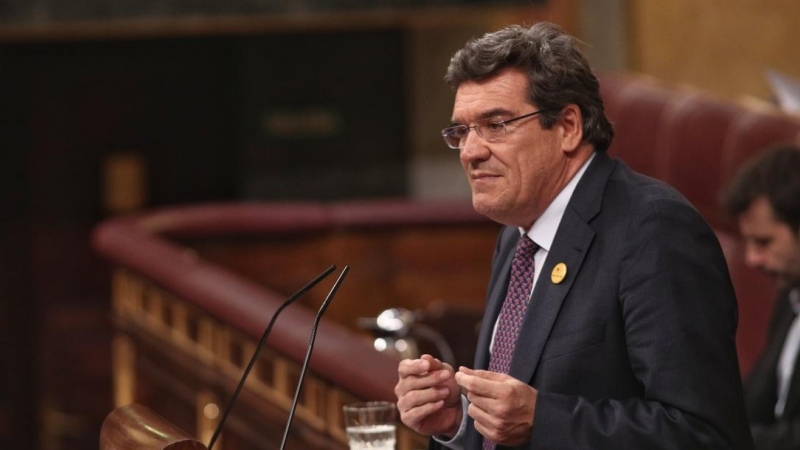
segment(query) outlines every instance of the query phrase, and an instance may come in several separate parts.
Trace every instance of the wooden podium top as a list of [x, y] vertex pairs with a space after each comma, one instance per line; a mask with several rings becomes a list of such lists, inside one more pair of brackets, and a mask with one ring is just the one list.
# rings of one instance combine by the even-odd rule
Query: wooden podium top
[[109, 414], [103, 422], [100, 437], [100, 450], [206, 450], [206, 446], [193, 439], [184, 432], [145, 406], [136, 404], [119, 407]]

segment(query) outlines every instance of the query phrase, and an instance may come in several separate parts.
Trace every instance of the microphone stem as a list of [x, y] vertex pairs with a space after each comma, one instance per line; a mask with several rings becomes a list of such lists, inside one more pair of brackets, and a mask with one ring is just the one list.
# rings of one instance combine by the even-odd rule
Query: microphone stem
[[298, 380], [296, 391], [285, 428], [283, 438], [280, 446], [280, 450], [284, 450], [297, 405], [299, 396], [313, 348], [318, 327], [321, 318], [348, 271], [349, 267], [345, 266], [319, 310], [313, 324], [305, 357]]
[[300, 289], [290, 297], [277, 309], [263, 334], [239, 383], [227, 405], [223, 413], [219, 423], [214, 432], [207, 448], [208, 450], [212, 450], [213, 446], [218, 438], [226, 419], [239, 395], [249, 374], [253, 367], [261, 350], [265, 343], [277, 318], [284, 309], [330, 274], [336, 267], [332, 265], [319, 275]]

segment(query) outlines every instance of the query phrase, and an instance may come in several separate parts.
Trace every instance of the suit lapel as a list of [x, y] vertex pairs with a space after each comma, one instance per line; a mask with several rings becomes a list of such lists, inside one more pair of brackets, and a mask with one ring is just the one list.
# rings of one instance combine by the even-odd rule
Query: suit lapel
[[[575, 190], [565, 212], [546, 260], [541, 270], [518, 338], [509, 373], [513, 377], [526, 382], [532, 379], [546, 343], [564, 300], [572, 287], [595, 235], [588, 223], [599, 213], [604, 189], [616, 162], [610, 158], [603, 152], [598, 152]], [[567, 268], [566, 278], [558, 284], [551, 281], [551, 273], [558, 263], [564, 263]]]

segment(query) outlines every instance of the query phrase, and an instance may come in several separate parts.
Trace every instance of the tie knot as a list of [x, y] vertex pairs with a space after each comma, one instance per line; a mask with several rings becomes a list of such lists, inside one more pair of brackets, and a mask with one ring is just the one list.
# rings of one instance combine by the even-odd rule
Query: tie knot
[[530, 238], [527, 234], [523, 234], [520, 239], [517, 245], [516, 253], [528, 257], [532, 257], [540, 247], [533, 241]]

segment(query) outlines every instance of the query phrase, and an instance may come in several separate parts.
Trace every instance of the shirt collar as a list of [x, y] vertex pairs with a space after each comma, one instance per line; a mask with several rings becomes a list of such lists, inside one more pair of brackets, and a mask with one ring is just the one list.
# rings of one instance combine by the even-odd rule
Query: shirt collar
[[[551, 246], [558, 228], [570, 199], [577, 185], [591, 162], [595, 158], [595, 153], [592, 154], [568, 183], [559, 193], [542, 214], [527, 231], [527, 235], [542, 249], [549, 252]], [[525, 232], [524, 228], [519, 228], [521, 234]]]

